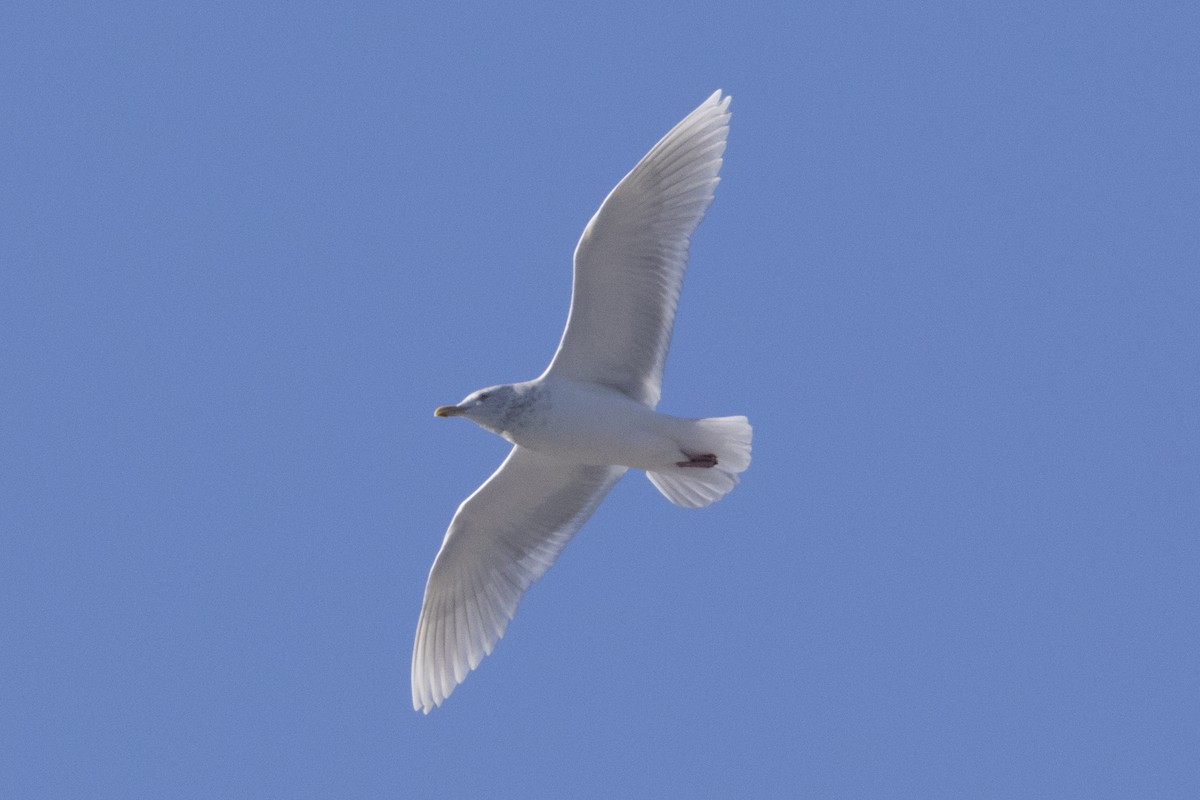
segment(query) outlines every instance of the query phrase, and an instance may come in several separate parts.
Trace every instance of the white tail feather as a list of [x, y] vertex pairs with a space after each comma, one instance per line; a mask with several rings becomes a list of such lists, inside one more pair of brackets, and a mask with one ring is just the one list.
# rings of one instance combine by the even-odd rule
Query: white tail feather
[[738, 475], [750, 465], [752, 429], [746, 417], [734, 416], [692, 420], [684, 448], [689, 453], [697, 455], [710, 454], [717, 455], [717, 465], [710, 468], [674, 466], [664, 470], [648, 471], [647, 476], [654, 486], [673, 503], [684, 507], [695, 508], [707, 506], [727, 494], [739, 481]]

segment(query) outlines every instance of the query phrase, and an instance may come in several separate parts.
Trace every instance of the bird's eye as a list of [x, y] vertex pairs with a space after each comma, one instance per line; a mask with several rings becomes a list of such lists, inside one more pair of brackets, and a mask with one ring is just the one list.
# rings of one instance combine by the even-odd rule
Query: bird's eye
[[478, 395], [478, 399], [481, 401], [488, 399], [489, 393], [485, 392]]

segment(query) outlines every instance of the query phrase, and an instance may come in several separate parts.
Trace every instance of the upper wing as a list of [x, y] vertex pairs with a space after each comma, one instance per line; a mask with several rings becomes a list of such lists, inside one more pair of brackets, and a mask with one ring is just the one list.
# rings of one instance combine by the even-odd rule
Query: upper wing
[[626, 469], [619, 467], [581, 465], [565, 462], [516, 446], [495, 473], [458, 507], [429, 575], [416, 634], [412, 664], [413, 707], [427, 712], [441, 704], [492, 649], [503, 635], [525, 590], [549, 568], [567, 541], [574, 535]]
[[654, 408], [659, 400], [662, 374], [687, 260], [690, 237], [712, 201], [728, 133], [730, 97], [716, 92], [665, 135], [611, 192], [586, 227], [575, 251], [572, 301], [566, 328], [547, 374], [608, 385]]

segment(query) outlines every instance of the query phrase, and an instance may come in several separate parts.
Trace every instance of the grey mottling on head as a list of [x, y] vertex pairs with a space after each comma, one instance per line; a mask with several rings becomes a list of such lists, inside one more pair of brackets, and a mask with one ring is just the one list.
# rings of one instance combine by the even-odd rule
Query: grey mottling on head
[[539, 413], [547, 407], [549, 398], [544, 386], [536, 384], [532, 386], [514, 387], [514, 394], [506, 409], [503, 420], [503, 424], [506, 431], [520, 430], [529, 427]]

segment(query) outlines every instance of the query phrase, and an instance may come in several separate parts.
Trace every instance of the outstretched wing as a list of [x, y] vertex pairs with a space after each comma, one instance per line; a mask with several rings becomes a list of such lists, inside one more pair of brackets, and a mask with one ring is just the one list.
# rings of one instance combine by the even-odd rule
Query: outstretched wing
[[622, 467], [579, 465], [548, 457], [516, 445], [496, 472], [461, 504], [451, 523], [429, 575], [416, 634], [412, 664], [413, 707], [427, 712], [441, 704], [478, 664], [503, 635], [525, 590], [549, 568], [565, 544], [578, 530], [626, 469]]
[[728, 132], [730, 98], [717, 91], [666, 134], [611, 192], [586, 227], [575, 251], [572, 301], [566, 328], [547, 374], [608, 385], [654, 408], [659, 400], [663, 368], [670, 341], [688, 255], [689, 239], [713, 199]]

